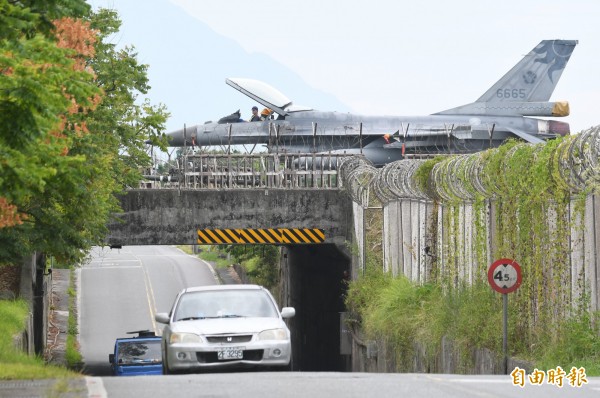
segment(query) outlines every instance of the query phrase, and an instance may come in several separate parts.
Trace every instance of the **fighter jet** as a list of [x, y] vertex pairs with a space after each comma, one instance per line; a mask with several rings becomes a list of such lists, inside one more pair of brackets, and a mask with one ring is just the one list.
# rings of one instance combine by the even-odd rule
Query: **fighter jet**
[[244, 123], [239, 116], [239, 111], [219, 120], [181, 129], [168, 134], [171, 147], [189, 146], [265, 145], [269, 152], [352, 154], [362, 154], [377, 166], [401, 159], [424, 154], [470, 153], [497, 146], [509, 138], [518, 138], [531, 143], [538, 143], [570, 133], [568, 123], [534, 117], [563, 117], [569, 114], [569, 102], [548, 102], [578, 41], [574, 40], [543, 40], [479, 98], [475, 102], [425, 116], [372, 116], [316, 110], [306, 107], [294, 105], [288, 97], [266, 83], [248, 78], [228, 78], [225, 83], [264, 106], [269, 116], [264, 120]]

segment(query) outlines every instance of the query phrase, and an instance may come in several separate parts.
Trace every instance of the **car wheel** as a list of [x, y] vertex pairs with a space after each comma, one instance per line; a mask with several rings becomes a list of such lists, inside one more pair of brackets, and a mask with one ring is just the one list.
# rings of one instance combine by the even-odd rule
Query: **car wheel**
[[165, 352], [163, 354], [162, 366], [163, 374], [166, 375], [171, 374], [168, 367], [167, 360], [166, 349]]
[[293, 371], [293, 353], [291, 353], [290, 356], [290, 360], [288, 364], [284, 367], [285, 371], [289, 371], [289, 372]]

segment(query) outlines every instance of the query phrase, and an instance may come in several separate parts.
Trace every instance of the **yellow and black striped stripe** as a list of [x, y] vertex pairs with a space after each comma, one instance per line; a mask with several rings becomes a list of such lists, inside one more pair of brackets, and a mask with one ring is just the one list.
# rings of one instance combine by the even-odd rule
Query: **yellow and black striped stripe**
[[317, 244], [325, 242], [325, 235], [323, 229], [311, 228], [280, 228], [276, 229], [198, 229], [197, 233], [198, 237], [197, 242], [204, 245], [220, 244]]

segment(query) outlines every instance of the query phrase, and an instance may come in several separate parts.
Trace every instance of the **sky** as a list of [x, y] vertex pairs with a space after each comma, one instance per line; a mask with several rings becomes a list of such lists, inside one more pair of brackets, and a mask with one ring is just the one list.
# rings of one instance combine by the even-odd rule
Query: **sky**
[[[168, 79], [151, 71], [171, 68], [191, 57], [198, 43], [198, 35], [210, 35], [212, 41], [239, 48], [240, 62], [227, 61], [235, 64], [238, 77], [257, 78], [255, 66], [244, 69], [247, 60], [270, 62], [290, 72], [273, 79], [278, 85], [263, 76], [259, 79], [272, 84], [299, 105], [312, 106], [320, 110], [334, 110], [371, 115], [425, 115], [473, 102], [543, 39], [566, 39], [579, 41], [551, 99], [570, 101], [571, 115], [561, 120], [570, 123], [572, 134], [600, 123], [600, 1], [594, 0], [453, 0], [406, 0], [298, 0], [222, 0], [216, 1], [182, 0], [88, 0], [92, 7], [116, 8], [123, 21], [122, 31], [116, 40], [123, 44], [133, 44], [139, 51], [139, 60], [150, 65], [149, 74], [152, 90], [149, 95], [153, 103], [163, 102], [174, 115], [166, 127], [178, 129], [184, 119], [189, 125], [216, 119], [242, 107], [242, 116], [249, 116], [251, 101], [243, 102], [243, 96], [224, 84], [224, 77], [214, 72], [201, 78], [219, 81], [217, 86], [203, 85], [215, 101], [207, 101], [199, 108], [185, 108], [198, 97], [185, 91], [186, 73], [204, 75], [203, 66], [225, 56], [207, 43], [197, 50], [204, 61], [192, 61], [198, 68], [180, 72]], [[180, 56], [152, 54], [153, 42], [149, 28], [184, 48]], [[238, 97], [240, 106], [224, 107], [216, 102], [225, 95]], [[203, 33], [185, 34], [188, 28], [202, 28]], [[296, 96], [302, 84], [311, 89]], [[159, 22], [148, 21], [155, 16]], [[189, 78], [190, 85], [197, 76]]]

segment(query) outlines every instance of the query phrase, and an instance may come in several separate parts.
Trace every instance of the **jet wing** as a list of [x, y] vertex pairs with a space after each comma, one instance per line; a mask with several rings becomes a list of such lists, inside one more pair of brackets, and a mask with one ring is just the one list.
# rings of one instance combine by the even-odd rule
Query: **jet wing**
[[520, 130], [515, 129], [510, 127], [504, 127], [513, 134], [522, 139], [530, 143], [535, 144], [546, 142], [544, 140], [537, 137], [533, 135]]
[[[451, 135], [461, 139], [460, 132], [473, 131], [473, 125], [462, 125], [442, 126], [436, 126], [432, 125], [426, 126], [419, 126], [413, 129], [409, 129], [405, 133], [397, 132], [392, 136], [399, 140], [404, 135], [412, 138], [417, 137], [427, 137]], [[503, 126], [496, 129], [506, 131], [507, 131], [527, 142], [534, 144], [545, 142], [544, 140], [534, 135], [512, 127]], [[385, 148], [400, 148], [403, 142], [397, 141], [383, 146]]]

